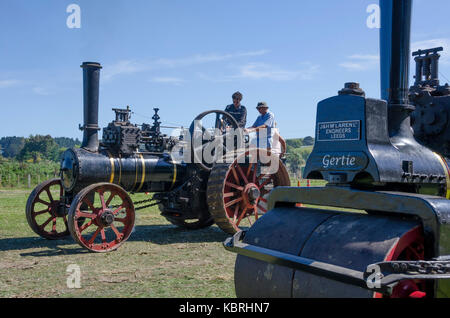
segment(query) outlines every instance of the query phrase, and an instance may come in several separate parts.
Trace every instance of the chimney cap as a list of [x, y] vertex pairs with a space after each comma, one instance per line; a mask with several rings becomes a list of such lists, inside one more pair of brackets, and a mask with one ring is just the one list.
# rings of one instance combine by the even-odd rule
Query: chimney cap
[[81, 66], [79, 66], [83, 68], [88, 67], [95, 67], [101, 69], [102, 67], [100, 63], [96, 62], [83, 62]]

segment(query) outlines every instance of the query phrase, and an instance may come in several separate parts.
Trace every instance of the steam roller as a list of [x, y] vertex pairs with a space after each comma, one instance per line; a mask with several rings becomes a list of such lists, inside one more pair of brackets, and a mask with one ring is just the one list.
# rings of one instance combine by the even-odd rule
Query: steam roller
[[[440, 134], [441, 142], [436, 142], [435, 138], [423, 138], [424, 129], [416, 129], [422, 138], [415, 138], [411, 120], [412, 113], [415, 123], [425, 122], [432, 125], [418, 95], [425, 94], [432, 99], [431, 104], [448, 100], [442, 107], [450, 108], [447, 94], [434, 94], [432, 85], [436, 85], [437, 64], [421, 61], [414, 91], [408, 89], [412, 0], [381, 0], [380, 58], [381, 62], [381, 99], [367, 98], [358, 83], [347, 83], [338, 95], [321, 101], [318, 105], [317, 112], [315, 145], [304, 170], [304, 178], [326, 180], [326, 186], [305, 188], [279, 187], [272, 190], [268, 199], [268, 212], [246, 231], [241, 231], [224, 241], [224, 248], [237, 254], [235, 266], [235, 289], [237, 297], [255, 297], [280, 298], [290, 297], [319, 298], [398, 298], [450, 297], [450, 186], [448, 154], [445, 147], [450, 138]], [[433, 147], [425, 141], [434, 139]], [[438, 50], [431, 50], [435, 55]]]

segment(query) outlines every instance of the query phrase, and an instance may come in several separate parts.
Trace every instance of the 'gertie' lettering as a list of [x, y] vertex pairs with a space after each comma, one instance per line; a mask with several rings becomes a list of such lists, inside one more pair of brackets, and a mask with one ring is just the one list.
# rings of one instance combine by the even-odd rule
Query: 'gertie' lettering
[[355, 166], [356, 160], [356, 158], [352, 156], [347, 155], [337, 156], [339, 157], [334, 157], [330, 155], [325, 155], [323, 158], [322, 163], [324, 168], [328, 168], [332, 166]]

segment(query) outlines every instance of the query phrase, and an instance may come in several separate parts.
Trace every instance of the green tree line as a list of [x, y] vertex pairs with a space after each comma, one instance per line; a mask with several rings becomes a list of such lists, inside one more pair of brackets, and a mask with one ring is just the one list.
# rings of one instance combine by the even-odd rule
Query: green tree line
[[0, 156], [7, 159], [14, 159], [23, 162], [29, 162], [38, 163], [42, 161], [49, 161], [58, 162], [62, 152], [68, 148], [78, 146], [82, 143], [78, 139], [74, 139], [65, 137], [58, 137], [54, 138], [49, 135], [32, 135], [27, 138], [23, 137], [2, 137], [0, 140]]
[[314, 138], [309, 136], [304, 138], [290, 139], [286, 139], [286, 164], [291, 177], [297, 179], [301, 179], [302, 172], [302, 168], [304, 167], [309, 156], [311, 154], [314, 143]]
[[[79, 147], [82, 143], [77, 139], [62, 137], [53, 138], [49, 135], [32, 135], [27, 138], [14, 136], [0, 138], [0, 186], [4, 187], [13, 186], [27, 186], [29, 183], [33, 185], [52, 177], [57, 176], [59, 172], [59, 162], [62, 152], [71, 147]], [[286, 164], [292, 178], [301, 178], [302, 168], [311, 152], [314, 144], [314, 138], [310, 137], [305, 138], [287, 139], [286, 142], [287, 147]]]
[[54, 138], [49, 135], [32, 135], [27, 138], [14, 136], [0, 138], [0, 187], [23, 187], [34, 186], [44, 181], [58, 176], [59, 172], [59, 162], [61, 154], [69, 147], [76, 147], [81, 145], [80, 140], [64, 137], [58, 137]]

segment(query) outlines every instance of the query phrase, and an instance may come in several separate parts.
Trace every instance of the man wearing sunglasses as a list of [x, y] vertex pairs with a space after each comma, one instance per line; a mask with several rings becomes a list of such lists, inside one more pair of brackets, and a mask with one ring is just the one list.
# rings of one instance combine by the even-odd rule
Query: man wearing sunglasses
[[[240, 104], [240, 103], [243, 97], [243, 95], [239, 92], [235, 92], [232, 96], [233, 104], [227, 105], [225, 111], [227, 112], [237, 121], [239, 129], [240, 128], [245, 128], [246, 124], [247, 112], [246, 107]], [[232, 126], [231, 123], [227, 122], [226, 118], [224, 118], [224, 119], [226, 126]]]

